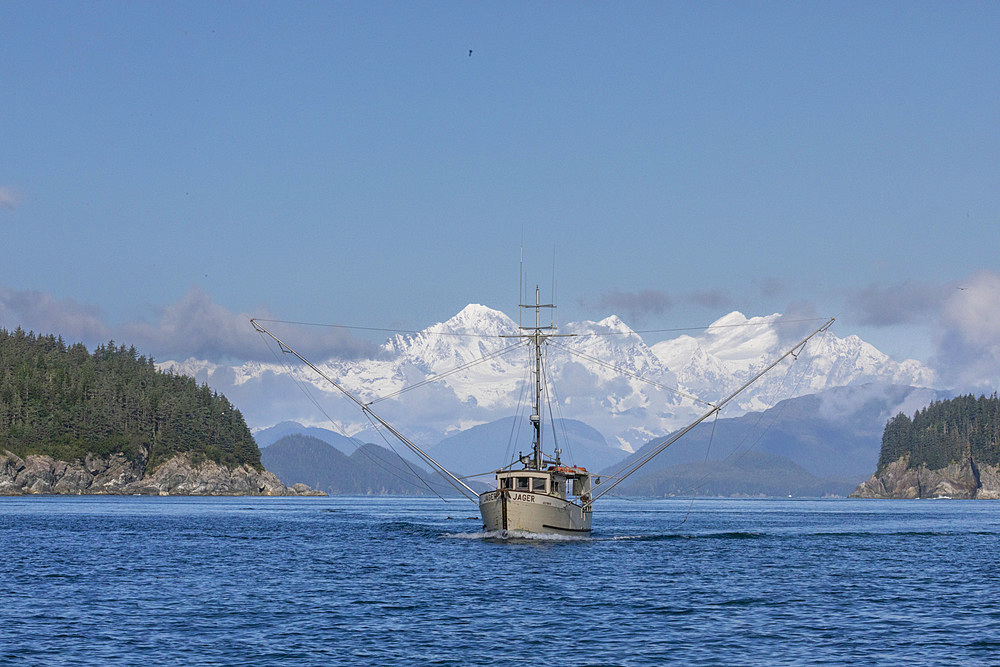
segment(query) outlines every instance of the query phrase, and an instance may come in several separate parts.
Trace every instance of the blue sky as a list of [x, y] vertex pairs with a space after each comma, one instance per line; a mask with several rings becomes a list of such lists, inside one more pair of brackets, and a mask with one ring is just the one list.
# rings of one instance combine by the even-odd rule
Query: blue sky
[[615, 313], [640, 330], [704, 325], [728, 312], [838, 315], [838, 335], [856, 333], [899, 360], [910, 356], [936, 366], [951, 386], [979, 388], [1000, 378], [1000, 235], [1000, 4], [983, 2], [641, 3], [0, 2], [0, 326], [59, 332], [72, 341], [128, 340], [159, 359], [198, 355], [232, 359], [244, 356], [245, 315], [410, 329], [444, 320], [472, 301], [516, 314], [520, 246], [529, 280], [549, 288], [555, 275], [561, 320], [597, 319]]

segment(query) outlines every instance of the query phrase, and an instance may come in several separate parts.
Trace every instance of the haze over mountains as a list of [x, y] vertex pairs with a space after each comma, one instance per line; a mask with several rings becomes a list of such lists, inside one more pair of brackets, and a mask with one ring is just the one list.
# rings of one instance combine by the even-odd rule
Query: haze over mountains
[[[549, 405], [556, 418], [579, 421], [601, 433], [608, 445], [628, 453], [683, 425], [707, 409], [702, 401], [719, 400], [823, 322], [819, 320], [801, 321], [779, 315], [748, 318], [736, 311], [717, 320], [709, 328], [648, 345], [617, 316], [560, 326], [558, 333], [569, 336], [551, 339], [544, 349], [549, 383], [553, 390]], [[529, 348], [510, 336], [518, 333], [518, 324], [499, 311], [473, 303], [449, 320], [416, 333], [391, 337], [371, 358], [311, 360], [418, 443], [436, 443], [470, 428], [528, 412], [523, 388], [530, 364]], [[381, 442], [370, 435], [371, 426], [358, 408], [307, 367], [289, 364], [290, 355], [283, 355], [274, 363], [249, 362], [238, 366], [224, 366], [194, 359], [162, 362], [160, 367], [191, 375], [225, 393], [239, 406], [255, 431], [289, 420], [309, 426], [331, 428], [364, 441]], [[795, 362], [784, 362], [732, 403], [722, 415], [728, 418], [775, 405], [779, 400], [816, 393], [834, 387], [868, 385], [934, 386], [934, 372], [914, 360], [894, 361], [856, 336], [839, 337], [830, 330], [815, 337]], [[395, 395], [437, 376], [441, 379]]]
[[[948, 397], [946, 392], [908, 386], [867, 384], [827, 389], [818, 393], [782, 401], [769, 410], [701, 424], [615, 490], [622, 495], [696, 495], [803, 496], [846, 495], [871, 474], [878, 460], [884, 423], [900, 412], [910, 414], [934, 401]], [[491, 471], [530, 448], [531, 433], [526, 419], [507, 418], [468, 429], [425, 448], [430, 455], [450, 470], [463, 476]], [[345, 487], [337, 481], [347, 473], [341, 470], [324, 473], [314, 467], [299, 467], [304, 473], [287, 478], [281, 476], [317, 448], [294, 450], [288, 441], [308, 434], [331, 450], [324, 459], [343, 461], [342, 467], [356, 468], [357, 452], [363, 440], [352, 440], [329, 430], [286, 422], [256, 433], [265, 464], [287, 483], [302, 482], [334, 494]], [[652, 450], [663, 438], [655, 439], [631, 455], [608, 445], [597, 431], [577, 420], [557, 420], [554, 430], [546, 429], [547, 452], [559, 447], [564, 462], [584, 465], [593, 471], [611, 475]], [[354, 478], [364, 480], [366, 492], [377, 493], [395, 482], [384, 477], [397, 476], [391, 469], [370, 469], [365, 472], [356, 469]], [[375, 435], [375, 441], [395, 451], [385, 456], [410, 456], [402, 445]], [[420, 494], [425, 483], [410, 479], [398, 492]], [[475, 478], [485, 484], [491, 476]], [[423, 465], [413, 461], [414, 468], [422, 470]]]

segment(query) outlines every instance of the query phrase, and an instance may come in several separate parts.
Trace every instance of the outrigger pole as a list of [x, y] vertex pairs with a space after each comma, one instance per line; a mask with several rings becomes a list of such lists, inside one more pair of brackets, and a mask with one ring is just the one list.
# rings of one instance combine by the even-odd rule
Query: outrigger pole
[[735, 391], [716, 404], [707, 412], [679, 431], [670, 436], [649, 454], [642, 458], [639, 462], [631, 464], [614, 475], [615, 481], [589, 500], [583, 507], [588, 508], [599, 498], [607, 493], [698, 425], [713, 415], [719, 413], [724, 406], [789, 356], [797, 357], [808, 341], [818, 334], [827, 330], [836, 319], [831, 317], [827, 322], [806, 337], [761, 371], [755, 375]]
[[365, 403], [360, 400], [350, 392], [260, 324], [256, 319], [251, 318], [250, 322], [257, 331], [267, 335], [277, 342], [282, 352], [292, 354], [354, 402], [366, 414], [383, 426], [412, 451], [423, 461], [435, 469], [457, 490], [467, 498], [478, 503], [478, 493], [471, 488], [467, 484], [444, 467], [378, 415]]

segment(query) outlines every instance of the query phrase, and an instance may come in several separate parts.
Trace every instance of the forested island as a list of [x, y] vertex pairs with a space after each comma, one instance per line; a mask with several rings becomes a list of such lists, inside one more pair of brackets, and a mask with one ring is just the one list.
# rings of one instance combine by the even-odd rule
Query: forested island
[[152, 358], [140, 355], [135, 348], [109, 342], [90, 353], [83, 343], [66, 344], [60, 336], [36, 334], [18, 329], [12, 332], [0, 328], [0, 494], [45, 493], [108, 493], [236, 495], [284, 495], [305, 492], [305, 487], [290, 489], [262, 467], [259, 450], [240, 412], [224, 397], [189, 377], [157, 370]]
[[992, 499], [1000, 498], [1000, 399], [995, 393], [989, 397], [968, 395], [933, 403], [910, 418], [902, 412], [888, 422], [883, 434], [880, 456], [875, 474], [852, 493], [852, 497], [869, 498], [933, 498], [938, 497]]

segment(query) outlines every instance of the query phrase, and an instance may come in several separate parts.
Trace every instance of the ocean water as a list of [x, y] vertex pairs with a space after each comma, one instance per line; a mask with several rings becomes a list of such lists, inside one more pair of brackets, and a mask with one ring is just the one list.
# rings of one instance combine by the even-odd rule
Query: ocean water
[[611, 500], [597, 504], [592, 537], [584, 539], [504, 538], [481, 534], [477, 508], [469, 502], [398, 498], [232, 498], [32, 497], [0, 499], [0, 664], [24, 665], [515, 665], [1000, 664], [1000, 503], [977, 501], [731, 500]]

